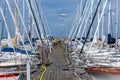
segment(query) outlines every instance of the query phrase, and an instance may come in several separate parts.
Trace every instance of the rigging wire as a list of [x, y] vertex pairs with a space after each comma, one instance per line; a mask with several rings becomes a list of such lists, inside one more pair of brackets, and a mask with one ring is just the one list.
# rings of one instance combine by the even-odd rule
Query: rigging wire
[[84, 23], [88, 20], [86, 19], [88, 15], [87, 11], [88, 13], [90, 9], [89, 10], [90, 6], [90, 0], [86, 6], [85, 12], [82, 20], [80, 26], [79, 24], [80, 27], [77, 33], [76, 38], [79, 37], [83, 38], [82, 37], [81, 35], [80, 37], [80, 35], [82, 31], [81, 31], [84, 25], [82, 24], [86, 24]]
[[42, 17], [40, 13], [41, 12], [39, 8], [38, 2], [35, 0], [34, 0], [38, 11], [39, 17], [41, 21], [42, 26], [45, 36], [46, 34], [44, 23], [42, 19]]
[[31, 0], [27, 0], [29, 4], [31, 11], [33, 15], [33, 19], [34, 18], [37, 30], [42, 43], [43, 45], [43, 40], [42, 39], [40, 30], [36, 19], [35, 14], [33, 10], [32, 5], [30, 1]]
[[81, 18], [80, 16], [79, 23], [78, 22], [77, 27], [73, 35], [72, 35], [76, 40], [77, 35], [79, 31], [79, 29], [81, 26], [80, 27], [81, 23], [80, 25], [82, 16], [84, 16], [87, 6], [89, 2], [89, 0], [85, 3], [85, 6], [82, 11], [84, 13], [81, 13]]
[[89, 35], [91, 29], [94, 21], [97, 14], [98, 9], [101, 2], [101, 0], [99, 0], [97, 7], [95, 12], [91, 23], [89, 28], [85, 39], [83, 43], [83, 45], [81, 49], [80, 53], [82, 53], [86, 42]]
[[[4, 25], [5, 27], [4, 21], [1, 20], [2, 25], [1, 28], [1, 33], [0, 40], [2, 40], [4, 32]], [[6, 11], [7, 7], [5, 2], [4, 8], [3, 12], [4, 11], [3, 13], [5, 17], [6, 14]]]

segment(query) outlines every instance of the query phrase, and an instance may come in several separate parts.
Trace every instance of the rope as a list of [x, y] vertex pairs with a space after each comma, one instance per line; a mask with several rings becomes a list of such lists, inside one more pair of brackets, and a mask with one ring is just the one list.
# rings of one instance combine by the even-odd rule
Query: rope
[[47, 69], [46, 67], [42, 65], [40, 68], [40, 69], [43, 68], [44, 68], [44, 70], [40, 78], [40, 80], [42, 80], [44, 76]]

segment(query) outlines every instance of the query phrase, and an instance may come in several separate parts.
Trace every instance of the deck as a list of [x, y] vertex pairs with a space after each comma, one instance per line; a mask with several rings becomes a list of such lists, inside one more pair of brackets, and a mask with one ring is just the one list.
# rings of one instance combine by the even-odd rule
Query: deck
[[66, 59], [65, 54], [65, 50], [63, 46], [59, 45], [58, 44], [55, 48], [55, 51], [49, 56], [51, 57], [49, 57], [52, 63], [47, 69], [47, 71], [43, 79], [44, 80], [76, 80], [75, 75], [74, 77], [73, 71], [70, 70], [70, 66]]
[[[43, 80], [78, 80], [78, 79], [74, 74], [70, 64], [68, 62], [65, 56], [65, 50], [63, 45], [58, 44], [58, 45], [55, 46], [53, 51], [50, 55], [49, 53], [49, 59], [51, 63], [51, 64], [47, 66], [47, 69], [42, 79]], [[37, 72], [34, 76], [38, 75], [36, 76], [38, 77], [31, 79], [34, 80], [40, 80], [41, 72], [42, 74], [43, 70], [41, 70]]]

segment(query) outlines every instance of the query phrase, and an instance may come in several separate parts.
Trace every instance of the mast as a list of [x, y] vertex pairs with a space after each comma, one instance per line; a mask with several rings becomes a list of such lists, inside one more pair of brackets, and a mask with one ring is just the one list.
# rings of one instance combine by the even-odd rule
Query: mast
[[[1, 34], [0, 32], [1, 36], [0, 34], [0, 40], [2, 40], [2, 38], [4, 31], [4, 27], [5, 25], [4, 20], [1, 19], [0, 21], [1, 25]], [[4, 11], [3, 9], [4, 12], [3, 13], [5, 17], [6, 13], [5, 14], [7, 7], [5, 2]]]
[[[23, 0], [23, 10], [22, 8], [23, 12], [22, 10], [23, 14], [22, 12], [23, 21], [25, 21], [25, 0]], [[23, 34], [23, 38], [24, 36], [24, 31], [22, 30], [21, 31]]]
[[41, 34], [37, 21], [35, 17], [35, 14], [32, 7], [30, 0], [26, 0], [26, 2], [28, 6], [28, 7], [30, 10], [30, 12], [34, 20], [37, 30], [38, 33], [42, 44], [43, 44], [43, 40], [42, 39]]
[[[9, 46], [13, 48], [13, 49], [15, 53], [15, 49], [13, 45], [10, 33], [7, 23], [5, 17], [4, 13], [0, 5], [0, 12], [2, 16], [4, 23], [8, 36], [8, 38], [10, 42], [8, 44]], [[10, 44], [11, 45], [9, 45], [9, 44]]]
[[[81, 25], [83, 24], [84, 20], [82, 20], [82, 18], [84, 19], [84, 17], [87, 10], [86, 9], [88, 4], [89, 4], [89, 1], [88, 1], [84, 4], [84, 8], [82, 9], [82, 13], [81, 13], [80, 19], [78, 19], [78, 24], [75, 26], [76, 27], [72, 35], [76, 39], [77, 37], [80, 37]], [[78, 15], [80, 14], [80, 10]], [[79, 16], [78, 16], [79, 17]], [[77, 26], [77, 27], [76, 26]]]
[[[103, 44], [103, 40], [104, 32], [104, 18], [105, 14], [103, 14], [102, 21], [102, 33], [101, 31], [102, 35], [102, 42]], [[104, 0], [103, 1], [103, 6], [104, 4]]]
[[32, 27], [32, 16], [30, 15], [30, 11], [28, 11], [28, 17], [29, 21], [28, 19], [29, 25], [29, 29], [28, 27], [29, 31], [28, 32], [30, 39], [32, 38], [32, 30], [33, 32]]
[[94, 21], [97, 14], [98, 8], [101, 2], [101, 0], [99, 0], [97, 7], [95, 11], [95, 13], [93, 17], [92, 21], [89, 28], [85, 39], [83, 43], [83, 45], [81, 49], [80, 53], [82, 53], [86, 42], [89, 35], [91, 29]]
[[82, 6], [83, 0], [79, 0], [81, 1], [80, 4], [80, 16], [82, 16]]
[[119, 4], [119, 0], [117, 0], [116, 3], [117, 8], [116, 9], [116, 44], [118, 44], [117, 38], [118, 36], [118, 25], [119, 27], [118, 21], [119, 15], [118, 17], [119, 13], [118, 14], [119, 10], [118, 11]]
[[[27, 35], [29, 41], [32, 49], [35, 51], [31, 41], [29, 35], [28, 36], [28, 31], [24, 22], [23, 19], [22, 15], [18, 6], [16, 2], [15, 1], [15, 0], [14, 1], [18, 12], [18, 15], [20, 19], [22, 24], [23, 24], [23, 28], [24, 28]], [[19, 33], [20, 38], [21, 36], [21, 34]], [[18, 26], [17, 25], [17, 27], [18, 27]]]
[[28, 59], [26, 63], [28, 65], [26, 66], [27, 72], [27, 80], [31, 80], [30, 77], [30, 61]]
[[[14, 24], [15, 26], [16, 29], [18, 27], [16, 23], [15, 18], [12, 11], [11, 7], [8, 0], [5, 0], [6, 3], [11, 16]], [[22, 44], [23, 42], [23, 46], [25, 50], [25, 51], [27, 54], [28, 59], [30, 60], [30, 58], [28, 52], [26, 48], [23, 40], [21, 36], [21, 35], [20, 33], [20, 37]], [[16, 5], [16, 7], [17, 7], [17, 6]], [[18, 11], [19, 11], [19, 10], [18, 9]]]
[[[82, 7], [82, 12], [81, 12], [81, 15], [80, 18], [78, 19], [78, 22], [77, 25], [75, 25], [75, 29], [72, 34], [71, 34], [72, 38], [76, 38], [78, 33], [79, 34], [78, 32], [79, 32], [80, 29], [80, 25], [82, 25], [80, 24], [82, 22], [82, 17], [85, 14], [85, 11], [86, 11], [86, 6], [87, 6], [89, 1], [87, 0], [84, 2], [84, 6]], [[80, 14], [80, 11], [78, 12], [79, 14], [78, 15]], [[77, 18], [77, 15], [76, 18]], [[79, 16], [78, 17], [79, 17]], [[77, 27], [76, 27], [77, 26]]]
[[41, 15], [39, 6], [36, 0], [33, 1], [35, 1], [35, 5], [38, 11], [38, 15], [40, 19], [40, 21], [42, 25], [43, 26], [41, 26], [45, 35], [46, 35], [46, 33], [44, 23], [42, 19], [42, 16]]
[[[0, 34], [0, 39], [1, 41], [4, 33], [4, 28], [5, 24], [4, 20], [0, 20], [1, 26], [1, 34], [0, 32], [1, 36]], [[5, 2], [3, 13], [5, 17], [6, 15], [6, 13], [7, 7]]]
[[[80, 3], [77, 7], [76, 11], [76, 15], [75, 15], [74, 19], [70, 33], [68, 38], [71, 39], [72, 39], [74, 35], [73, 36], [75, 29], [76, 31], [76, 27], [74, 26], [77, 26], [77, 22], [79, 22], [79, 17], [80, 19], [79, 15], [80, 13], [79, 9], [80, 11], [79, 7], [80, 9]], [[81, 0], [81, 1], [82, 1], [83, 0]]]
[[[98, 7], [98, 21], [99, 23], [99, 19], [100, 13], [99, 15], [100, 7]], [[98, 36], [97, 38], [99, 39], [100, 35], [99, 36], [100, 31], [99, 30], [101, 28], [98, 28]], [[99, 0], [98, 1], [99, 3]]]
[[109, 1], [109, 5], [108, 16], [108, 34], [110, 34], [110, 29], [111, 25], [110, 27], [110, 22], [111, 10], [111, 0], [107, 0]]
[[[91, 13], [90, 20], [90, 24], [92, 21], [92, 11], [93, 13], [92, 9], [93, 5], [92, 7], [92, 1], [94, 0], [91, 0], [91, 4], [90, 13]], [[90, 33], [90, 38], [92, 38], [92, 29], [93, 31], [92, 27]]]
[[[19, 18], [17, 8], [15, 3], [19, 3], [18, 0], [15, 0], [14, 7], [14, 14], [17, 27], [18, 26], [15, 30], [15, 33], [17, 31], [18, 33], [18, 31], [20, 27], [19, 21], [20, 23]], [[17, 35], [17, 33], [15, 34]], [[18, 4], [18, 6], [19, 6], [19, 5]]]
[[23, 0], [23, 21], [25, 17], [25, 0]]
[[[84, 34], [85, 33], [86, 36], [86, 29], [88, 29], [86, 28], [87, 27], [88, 19], [91, 17], [92, 18], [92, 15], [91, 14], [92, 14], [92, 11], [91, 11], [94, 3], [94, 0], [91, 0], [90, 10], [88, 9], [86, 13], [89, 12], [88, 14], [86, 15], [85, 23], [84, 23], [84, 27], [83, 30], [82, 30], [83, 32], [81, 33], [81, 41]], [[91, 35], [91, 31], [90, 31], [90, 39], [92, 35]], [[91, 29], [92, 30], [92, 28]], [[90, 11], [90, 12], [89, 11]], [[91, 19], [92, 20], [92, 19]], [[91, 21], [90, 21], [91, 22]]]
[[79, 26], [78, 31], [77, 29], [77, 33], [75, 37], [76, 38], [81, 36], [82, 37], [80, 34], [81, 34], [81, 30], [85, 21], [86, 21], [87, 11], [88, 9], [89, 11], [90, 1], [87, 1], [84, 11], [85, 11], [83, 15], [81, 16], [83, 16], [81, 21], [78, 26]]
[[2, 25], [4, 24], [2, 20], [0, 18], [0, 25], [1, 29], [0, 33], [1, 31], [0, 35], [1, 33], [0, 38], [0, 42], [2, 39], [3, 28]]
[[[106, 6], [108, 2], [108, 0], [106, 0], [103, 7], [102, 13], [101, 13], [99, 21], [94, 35], [93, 40], [94, 41], [98, 31], [100, 23], [104, 13]], [[93, 42], [92, 42], [89, 48], [89, 51], [93, 45]]]

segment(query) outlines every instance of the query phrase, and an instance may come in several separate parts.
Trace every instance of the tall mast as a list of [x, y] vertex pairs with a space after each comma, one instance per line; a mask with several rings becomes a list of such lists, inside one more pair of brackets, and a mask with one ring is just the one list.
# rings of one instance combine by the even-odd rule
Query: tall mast
[[[105, 10], [106, 6], [108, 2], [108, 0], [106, 0], [104, 3], [104, 4], [100, 17], [99, 21], [97, 25], [97, 26], [93, 39], [94, 40], [97, 34], [101, 20]], [[93, 42], [92, 42], [89, 48], [89, 51], [93, 45]], [[93, 18], [94, 18], [94, 17], [93, 16]]]
[[3, 22], [1, 18], [0, 21], [0, 29], [1, 27], [0, 33], [1, 31], [0, 36], [0, 42], [2, 39], [3, 33], [4, 27], [3, 29], [4, 25], [4, 20]]
[[[100, 13], [99, 15], [100, 7], [98, 7], [98, 21], [99, 23], [99, 19]], [[100, 34], [99, 29], [101, 28], [98, 28], [98, 34], [97, 38], [101, 37], [99, 35], [99, 32]], [[99, 0], [98, 1], [99, 3]]]
[[[102, 33], [101, 31], [102, 35], [102, 43], [103, 41], [104, 29], [103, 31], [104, 27], [104, 18], [105, 14], [103, 14], [102, 21]], [[103, 6], [104, 4], [104, 0], [103, 1]]]
[[[17, 29], [20, 27], [19, 20], [19, 18], [17, 8], [15, 4], [16, 3], [20, 3], [18, 1], [20, 0], [15, 0], [14, 7], [14, 17], [15, 15], [16, 25], [19, 27], [15, 29], [16, 31], [20, 29]], [[19, 5], [18, 4], [18, 6], [19, 6]]]
[[110, 23], [110, 17], [111, 13], [110, 15], [111, 9], [111, 0], [109, 0], [109, 4], [108, 17], [108, 35], [110, 32], [110, 26], [111, 28]]
[[[1, 34], [0, 32], [1, 36], [0, 34], [0, 40], [2, 40], [2, 38], [4, 31], [4, 27], [5, 25], [4, 20], [1, 19], [0, 21], [1, 25], [0, 28], [1, 26]], [[6, 16], [6, 11], [7, 7], [5, 2], [4, 11], [3, 9], [4, 13], [3, 11], [4, 16]]]
[[88, 10], [90, 5], [90, 1], [87, 1], [87, 2], [84, 9], [83, 15], [81, 17], [82, 19], [78, 25], [77, 34], [76, 32], [75, 38], [82, 36], [81, 35], [81, 30], [84, 23], [86, 19], [87, 13]]
[[42, 15], [37, 1], [35, 0], [33, 1], [35, 1], [35, 5], [38, 12], [39, 20], [40, 18], [41, 24], [43, 26], [41, 26], [45, 35], [46, 35], [46, 32], [44, 23], [42, 19]]
[[100, 6], [101, 0], [99, 0], [98, 4], [96, 9], [91, 23], [89, 28], [85, 39], [83, 43], [83, 45], [81, 49], [80, 53], [82, 53], [86, 42], [89, 35], [91, 29], [94, 21], [97, 14], [98, 8]]
[[[22, 12], [23, 20], [24, 22], [25, 20], [25, 0], [23, 0], [23, 8], [22, 6], [23, 10], [22, 8], [23, 12], [22, 10], [23, 14]], [[24, 37], [24, 31], [22, 29], [21, 31], [23, 34]]]
[[83, 4], [82, 0], [81, 0], [80, 5], [80, 16], [82, 16], [82, 2]]
[[119, 12], [118, 8], [119, 4], [119, 0], [117, 0], [116, 3], [117, 6], [116, 11], [116, 44], [118, 44], [117, 38], [118, 36], [118, 24], [119, 26], [118, 21], [118, 17], [119, 13], [117, 12]]
[[23, 0], [23, 19], [24, 21], [25, 13], [25, 0]]
[[[92, 9], [94, 9], [92, 7], [94, 6], [91, 6], [90, 11], [91, 14], [90, 19], [90, 24], [92, 21], [92, 11], [93, 13]], [[90, 38], [92, 38], [92, 27], [90, 33]], [[92, 5], [92, 1], [94, 0], [91, 0], [91, 5]]]
[[74, 18], [74, 19], [70, 33], [68, 38], [71, 39], [73, 38], [74, 34], [75, 30], [76, 32], [76, 27], [74, 26], [77, 26], [77, 22], [79, 22], [79, 20], [80, 16], [79, 18], [80, 11], [80, 2], [76, 10], [76, 14]]
[[34, 22], [36, 26], [39, 36], [40, 39], [42, 44], [43, 44], [43, 39], [42, 41], [41, 33], [39, 29], [39, 26], [35, 17], [35, 14], [33, 10], [32, 5], [30, 1], [31, 0], [26, 0], [26, 2], [31, 14], [34, 20]]

